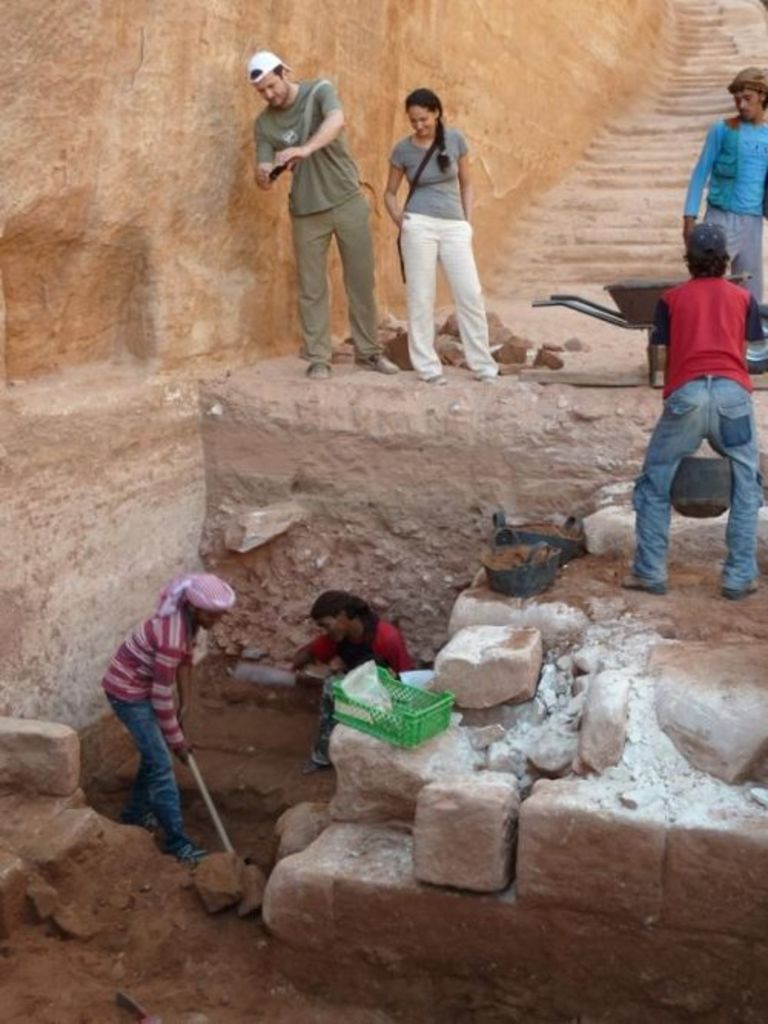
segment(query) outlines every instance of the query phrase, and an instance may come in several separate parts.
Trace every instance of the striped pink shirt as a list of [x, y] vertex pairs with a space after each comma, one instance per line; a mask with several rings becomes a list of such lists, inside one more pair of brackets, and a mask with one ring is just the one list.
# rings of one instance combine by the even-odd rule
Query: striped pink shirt
[[147, 620], [131, 634], [114, 655], [102, 681], [103, 689], [114, 698], [131, 703], [149, 699], [168, 745], [174, 749], [183, 745], [184, 737], [177, 719], [174, 701], [174, 691], [178, 666], [190, 662], [193, 640], [185, 614], [179, 611], [164, 617], [155, 616]]

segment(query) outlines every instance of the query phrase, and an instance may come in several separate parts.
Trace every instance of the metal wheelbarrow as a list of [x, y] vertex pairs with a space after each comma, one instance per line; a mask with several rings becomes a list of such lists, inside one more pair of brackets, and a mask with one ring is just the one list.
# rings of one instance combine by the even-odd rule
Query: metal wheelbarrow
[[[537, 299], [532, 302], [533, 307], [561, 306], [592, 317], [617, 327], [633, 330], [646, 330], [648, 334], [648, 359], [649, 383], [654, 387], [659, 372], [657, 347], [651, 343], [655, 307], [664, 292], [687, 279], [656, 279], [634, 278], [617, 281], [604, 286], [618, 308], [612, 308], [577, 295], [567, 294], [553, 294], [547, 299]], [[762, 304], [760, 308], [764, 337], [762, 341], [748, 343], [747, 362], [750, 375], [758, 375], [768, 370], [768, 304]], [[738, 284], [748, 279], [749, 275], [730, 275], [729, 280]]]

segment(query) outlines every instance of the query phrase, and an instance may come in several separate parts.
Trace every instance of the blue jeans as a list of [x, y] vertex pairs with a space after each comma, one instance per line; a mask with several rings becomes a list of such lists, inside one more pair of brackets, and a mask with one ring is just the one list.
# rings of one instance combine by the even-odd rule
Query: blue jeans
[[714, 450], [729, 459], [732, 472], [731, 504], [726, 533], [727, 555], [723, 569], [723, 586], [740, 590], [757, 577], [757, 519], [762, 500], [762, 482], [758, 467], [758, 451], [751, 394], [733, 380], [720, 377], [702, 377], [685, 384], [668, 397], [649, 443], [641, 476], [635, 481], [634, 506], [636, 513], [636, 546], [633, 569], [636, 575], [654, 583], [666, 582], [666, 560], [670, 519], [670, 493], [673, 479], [683, 457], [692, 455], [705, 438]]
[[142, 824], [149, 812], [155, 815], [165, 834], [165, 851], [174, 854], [191, 842], [184, 833], [179, 791], [173, 771], [171, 756], [150, 701], [126, 702], [107, 694], [107, 698], [117, 717], [130, 733], [140, 754], [140, 763], [129, 800], [120, 817], [124, 824]]

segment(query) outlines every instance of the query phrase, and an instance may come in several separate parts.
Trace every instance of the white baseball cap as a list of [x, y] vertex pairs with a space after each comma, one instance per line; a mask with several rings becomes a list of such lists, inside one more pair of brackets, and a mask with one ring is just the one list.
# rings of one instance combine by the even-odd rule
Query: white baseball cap
[[279, 67], [283, 67], [289, 71], [291, 70], [280, 57], [270, 51], [263, 50], [257, 52], [250, 58], [247, 69], [248, 77], [251, 82], [255, 82], [264, 76], [274, 71]]

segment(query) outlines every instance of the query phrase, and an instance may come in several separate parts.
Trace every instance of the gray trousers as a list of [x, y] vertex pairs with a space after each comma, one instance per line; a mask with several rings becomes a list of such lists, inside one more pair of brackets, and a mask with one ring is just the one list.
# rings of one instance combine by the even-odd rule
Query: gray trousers
[[299, 291], [299, 312], [303, 331], [305, 351], [311, 363], [331, 364], [331, 338], [328, 281], [328, 252], [332, 237], [336, 238], [342, 264], [345, 290], [347, 295], [351, 333], [358, 360], [367, 360], [381, 352], [377, 339], [377, 313], [374, 292], [374, 261], [368, 201], [360, 192], [337, 207], [315, 214], [291, 217], [293, 240], [297, 266]]
[[762, 250], [763, 228], [763, 216], [737, 214], [708, 206], [704, 219], [708, 223], [716, 224], [722, 227], [726, 235], [728, 252], [731, 259], [731, 274], [748, 273], [752, 276], [744, 285], [759, 304], [763, 301], [763, 254]]

